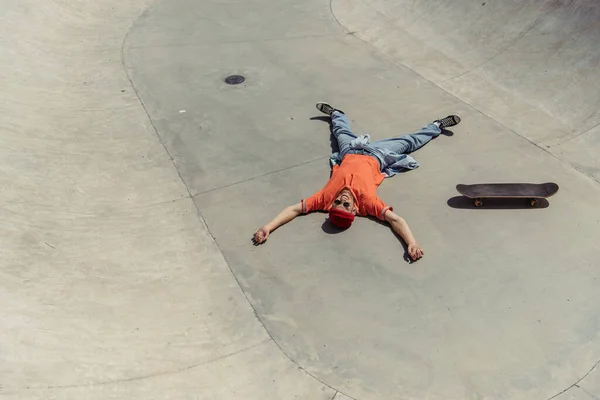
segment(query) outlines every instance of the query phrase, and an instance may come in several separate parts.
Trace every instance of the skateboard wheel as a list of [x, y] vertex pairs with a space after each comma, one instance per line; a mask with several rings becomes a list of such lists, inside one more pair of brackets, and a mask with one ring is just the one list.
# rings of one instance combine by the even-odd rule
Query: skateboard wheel
[[482, 206], [483, 202], [481, 199], [475, 199], [474, 201], [474, 205], [475, 207], [479, 207]]
[[531, 199], [530, 200], [530, 206], [533, 207], [537, 206], [539, 203], [537, 199], [533, 198]]

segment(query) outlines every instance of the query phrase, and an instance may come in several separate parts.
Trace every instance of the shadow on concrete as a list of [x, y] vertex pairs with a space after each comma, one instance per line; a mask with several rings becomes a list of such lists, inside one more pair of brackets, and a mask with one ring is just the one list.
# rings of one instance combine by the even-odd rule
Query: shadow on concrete
[[479, 207], [474, 207], [473, 200], [463, 196], [457, 196], [451, 198], [447, 201], [447, 205], [456, 209], [472, 209], [476, 210], [495, 209], [540, 209], [549, 207], [549, 202], [545, 199], [539, 199], [536, 207], [531, 207], [529, 203], [529, 199], [484, 199], [483, 205]]
[[322, 226], [321, 227], [324, 232], [328, 234], [337, 234], [346, 231], [346, 229], [342, 229], [335, 226], [330, 222], [328, 218], [326, 218], [323, 222]]
[[417, 262], [411, 259], [408, 253], [408, 247], [404, 241], [399, 235], [394, 232], [389, 224], [371, 216], [367, 216], [368, 219], [374, 222], [391, 230], [401, 244], [404, 250], [403, 258], [405, 262], [411, 264], [415, 262]]
[[[391, 229], [390, 225], [374, 217], [368, 216], [366, 218], [374, 222], [391, 230], [401, 244], [404, 250], [403, 260], [410, 264], [415, 263], [410, 257], [408, 253], [408, 248], [406, 244], [399, 235], [398, 235]], [[347, 229], [341, 229], [331, 224], [327, 217], [323, 222], [321, 228], [325, 233], [330, 234], [337, 234], [345, 231]]]

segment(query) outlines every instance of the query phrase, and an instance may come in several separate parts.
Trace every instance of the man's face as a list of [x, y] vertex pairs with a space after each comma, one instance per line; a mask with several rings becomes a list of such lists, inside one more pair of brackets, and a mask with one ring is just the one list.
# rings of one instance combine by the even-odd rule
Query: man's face
[[343, 189], [337, 196], [334, 200], [332, 207], [333, 208], [349, 212], [355, 215], [356, 213], [355, 205], [355, 201], [351, 192], [347, 189]]

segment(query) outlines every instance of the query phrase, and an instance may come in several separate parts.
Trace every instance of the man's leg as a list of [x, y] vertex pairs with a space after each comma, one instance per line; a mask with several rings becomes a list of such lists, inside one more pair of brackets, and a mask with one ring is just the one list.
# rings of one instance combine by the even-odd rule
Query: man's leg
[[332, 129], [333, 134], [337, 141], [340, 155], [343, 157], [346, 153], [350, 147], [350, 143], [357, 138], [352, 132], [350, 126], [350, 122], [346, 115], [338, 111], [334, 111], [331, 115]]
[[394, 153], [401, 154], [405, 154], [413, 152], [423, 146], [441, 133], [441, 129], [438, 125], [431, 123], [424, 127], [419, 131], [414, 133], [405, 135], [398, 137], [376, 141], [371, 143], [371, 146], [378, 148], [384, 149], [384, 148]]
[[331, 117], [332, 129], [333, 134], [337, 141], [340, 155], [342, 158], [350, 147], [350, 143], [357, 137], [352, 133], [349, 120], [341, 110], [336, 109], [327, 103], [317, 103], [316, 107], [322, 112], [330, 116]]
[[457, 125], [460, 121], [460, 117], [455, 114], [433, 122], [424, 127], [420, 131], [410, 134], [404, 135], [399, 137], [382, 140], [371, 143], [372, 147], [385, 148], [397, 154], [405, 154], [413, 152], [423, 146], [441, 133], [443, 128]]

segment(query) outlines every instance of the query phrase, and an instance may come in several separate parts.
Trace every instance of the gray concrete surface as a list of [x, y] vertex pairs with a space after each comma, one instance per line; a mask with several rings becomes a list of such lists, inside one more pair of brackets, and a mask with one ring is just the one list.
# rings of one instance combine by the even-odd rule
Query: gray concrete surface
[[[167, 1], [2, 1], [0, 11], [0, 92], [2, 208], [1, 284], [0, 396], [17, 399], [123, 398], [226, 399], [600, 399], [599, 277], [600, 201], [598, 150], [598, 6], [593, 1], [457, 1], [325, 0]], [[329, 134], [313, 103], [328, 99], [348, 112], [356, 130], [381, 138], [411, 131], [433, 119], [457, 111], [464, 119], [451, 135], [439, 137], [414, 155], [423, 166], [385, 181], [379, 194], [407, 219], [426, 253], [419, 263], [407, 264], [402, 245], [385, 226], [366, 219], [340, 235], [328, 234], [323, 213], [303, 217], [273, 233], [266, 245], [256, 248], [249, 243], [252, 232], [284, 207], [319, 189], [328, 177]], [[473, 210], [454, 190], [456, 182], [511, 181], [556, 181], [562, 188], [549, 204], [535, 210], [492, 203], [489, 208]], [[224, 76], [241, 72], [248, 80], [241, 86], [226, 86]]]

